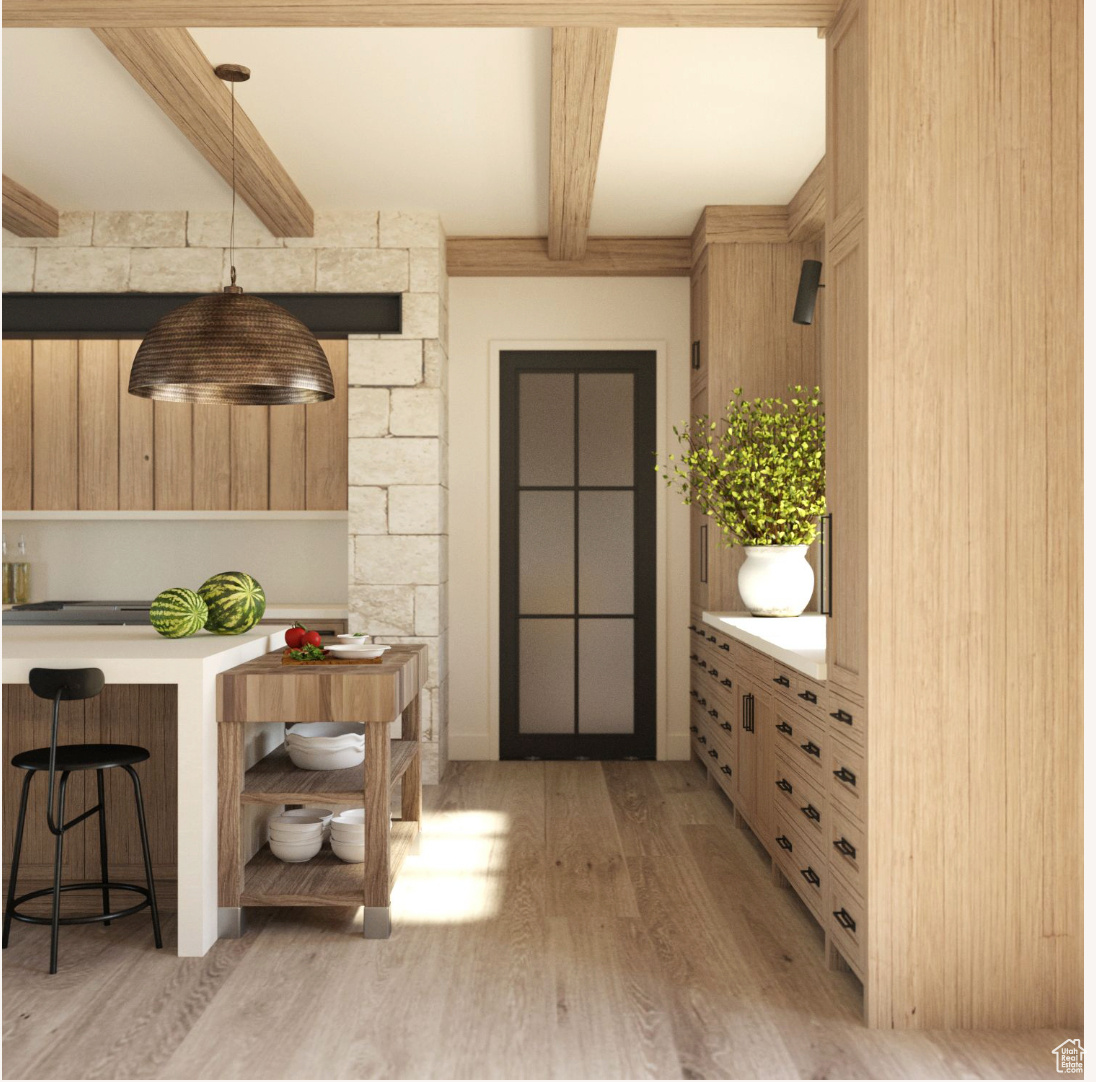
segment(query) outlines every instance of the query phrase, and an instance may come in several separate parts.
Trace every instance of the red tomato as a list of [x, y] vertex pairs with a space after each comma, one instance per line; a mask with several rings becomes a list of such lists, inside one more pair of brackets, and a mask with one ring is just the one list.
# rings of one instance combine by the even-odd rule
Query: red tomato
[[319, 631], [311, 630], [306, 632], [305, 633], [303, 639], [304, 644], [310, 645], [318, 647], [321, 645], [321, 636]]
[[285, 637], [286, 645], [292, 649], [299, 649], [305, 641], [306, 629], [299, 626], [294, 626], [285, 632]]

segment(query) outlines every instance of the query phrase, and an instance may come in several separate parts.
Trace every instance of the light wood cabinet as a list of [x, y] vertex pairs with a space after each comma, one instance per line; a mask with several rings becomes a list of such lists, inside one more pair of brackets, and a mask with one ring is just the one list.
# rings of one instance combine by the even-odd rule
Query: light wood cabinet
[[3, 502], [5, 510], [115, 511], [345, 510], [347, 506], [347, 341], [324, 340], [337, 395], [331, 402], [306, 406], [229, 406], [152, 401], [128, 395], [129, 375], [138, 340], [28, 340], [8, 339], [3, 342]]

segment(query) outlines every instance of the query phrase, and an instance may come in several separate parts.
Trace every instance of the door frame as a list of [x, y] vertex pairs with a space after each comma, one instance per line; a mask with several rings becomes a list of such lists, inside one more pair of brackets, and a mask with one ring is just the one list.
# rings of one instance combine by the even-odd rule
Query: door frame
[[[654, 350], [599, 349], [595, 350], [519, 350], [499, 352], [514, 360], [513, 377], [504, 393], [500, 380], [500, 431], [504, 406], [512, 447], [500, 466], [500, 590], [499, 695], [505, 692], [516, 716], [504, 735], [499, 729], [500, 750], [513, 760], [528, 757], [551, 759], [653, 759], [656, 755], [657, 736], [656, 711], [657, 675], [654, 664], [658, 646], [654, 573], [657, 567], [655, 504], [657, 489], [652, 451], [657, 447], [657, 376]], [[520, 487], [519, 436], [520, 373], [555, 372], [574, 374], [574, 504], [576, 548], [572, 554], [574, 577], [574, 687], [575, 731], [566, 733], [522, 733], [518, 717], [521, 610], [519, 580]], [[587, 373], [634, 373], [632, 421], [635, 425], [632, 459], [633, 536], [633, 727], [629, 733], [580, 731], [581, 619], [579, 612], [580, 551], [577, 544], [580, 517], [578, 493], [582, 490], [579, 454], [579, 390], [582, 374]], [[515, 503], [501, 504], [502, 484], [515, 496]]]
[[[655, 353], [655, 406], [656, 446], [660, 456], [669, 450], [672, 434], [666, 408], [668, 381], [666, 340], [604, 339], [490, 340], [489, 344], [488, 404], [490, 424], [487, 485], [489, 514], [487, 559], [488, 605], [488, 707], [490, 758], [496, 760], [500, 757], [499, 650], [500, 627], [500, 353], [511, 350], [556, 351], [638, 350]], [[669, 493], [664, 485], [655, 486], [655, 544], [656, 574], [655, 597], [656, 677], [656, 759], [688, 758], [688, 731], [683, 732], [683, 740], [671, 739], [668, 729], [670, 683], [679, 692], [677, 677], [668, 680], [667, 641], [671, 637], [668, 625], [668, 578], [667, 555], [670, 545], [667, 510]], [[688, 562], [673, 571], [683, 582], [680, 588], [688, 598]]]

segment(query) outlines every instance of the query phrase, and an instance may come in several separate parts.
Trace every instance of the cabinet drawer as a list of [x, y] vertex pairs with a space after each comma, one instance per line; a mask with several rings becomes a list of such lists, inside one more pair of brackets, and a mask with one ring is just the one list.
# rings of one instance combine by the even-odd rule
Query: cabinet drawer
[[832, 738], [829, 742], [829, 752], [827, 760], [830, 769], [829, 792], [832, 801], [861, 823], [865, 822], [866, 779], [865, 760], [862, 751], [840, 739]]
[[707, 665], [698, 671], [702, 674], [699, 686], [704, 686], [728, 696], [733, 695], [739, 682], [729, 664], [720, 659], [717, 664], [714, 660], [709, 659]]
[[866, 720], [864, 708], [850, 699], [830, 690], [828, 697], [826, 710], [830, 732], [863, 748], [865, 742]]
[[800, 673], [793, 673], [793, 690], [796, 704], [799, 710], [820, 721], [824, 720], [826, 700], [824, 685]]
[[775, 804], [783, 810], [824, 853], [829, 836], [830, 822], [824, 791], [820, 786], [807, 780], [799, 769], [788, 759], [786, 750], [778, 748], [774, 757], [773, 767]]
[[829, 858], [831, 870], [838, 872], [856, 892], [861, 900], [866, 896], [866, 872], [867, 862], [866, 835], [861, 825], [837, 805], [830, 808], [828, 832], [829, 844]]
[[796, 824], [787, 816], [783, 808], [777, 807], [775, 818], [773, 852], [780, 867], [795, 889], [820, 922], [824, 923], [826, 891], [829, 869], [820, 854], [807, 840]]
[[797, 674], [789, 667], [779, 662], [774, 662], [773, 673], [770, 678], [775, 693], [790, 703], [794, 703], [794, 688]]
[[830, 940], [858, 976], [863, 980], [864, 945], [866, 941], [866, 909], [863, 903], [840, 875], [830, 874], [830, 906], [825, 924]]
[[707, 706], [699, 709], [704, 710], [709, 727], [713, 730], [713, 734], [721, 742], [732, 748], [735, 735], [735, 716], [734, 709], [720, 696], [712, 695]]
[[827, 742], [824, 728], [819, 722], [808, 719], [796, 712], [789, 710], [783, 700], [777, 699], [774, 703], [774, 730], [776, 735], [775, 748], [785, 750], [791, 762], [798, 766], [809, 779], [822, 780], [823, 764], [827, 762], [825, 746]]

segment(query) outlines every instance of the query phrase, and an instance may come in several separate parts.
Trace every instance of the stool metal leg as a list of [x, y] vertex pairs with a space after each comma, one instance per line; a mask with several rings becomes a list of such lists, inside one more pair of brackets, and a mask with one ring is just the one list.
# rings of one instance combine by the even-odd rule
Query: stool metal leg
[[17, 888], [17, 879], [28, 799], [29, 789], [34, 772], [28, 770], [22, 787], [19, 811], [14, 842], [7, 898], [4, 914], [2, 947], [7, 949]]
[[57, 970], [60, 913], [61, 881], [63, 853], [65, 799], [69, 771], [63, 771], [60, 777], [58, 803], [58, 824], [60, 828], [55, 837], [55, 863], [52, 905], [50, 961], [49, 974], [55, 974]]
[[[99, 814], [99, 843], [101, 874], [103, 884], [102, 897], [104, 915], [111, 913], [110, 900], [108, 864], [107, 833], [105, 818], [105, 802], [104, 769], [97, 769], [97, 783]], [[109, 926], [111, 921], [106, 919], [103, 926]]]
[[157, 949], [163, 948], [159, 916], [153, 876], [141, 788], [138, 775], [131, 766], [125, 764], [124, 768], [130, 776], [134, 789], [146, 876], [154, 933], [155, 945]]

